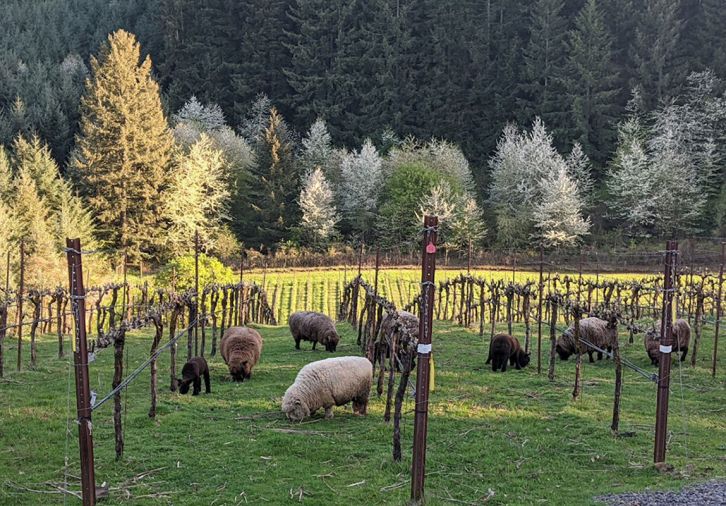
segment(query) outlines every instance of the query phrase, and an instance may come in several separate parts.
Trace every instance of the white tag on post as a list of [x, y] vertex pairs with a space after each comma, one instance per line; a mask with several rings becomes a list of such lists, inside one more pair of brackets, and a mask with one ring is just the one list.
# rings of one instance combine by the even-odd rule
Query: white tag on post
[[663, 353], [671, 353], [672, 351], [672, 346], [666, 346], [660, 345], [659, 348], [660, 352]]
[[431, 353], [432, 349], [432, 345], [430, 344], [418, 344], [417, 348], [417, 352], [420, 354], [427, 354]]

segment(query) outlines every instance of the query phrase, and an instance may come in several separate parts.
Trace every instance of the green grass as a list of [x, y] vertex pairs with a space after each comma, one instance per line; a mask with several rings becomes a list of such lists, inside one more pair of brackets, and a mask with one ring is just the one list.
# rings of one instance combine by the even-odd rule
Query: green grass
[[[584, 364], [582, 400], [571, 401], [574, 361], [558, 362], [556, 382], [536, 374], [536, 366], [494, 374], [484, 365], [487, 343], [475, 333], [442, 322], [435, 325], [436, 391], [431, 395], [426, 489], [430, 504], [478, 503], [492, 488], [491, 504], [589, 504], [594, 495], [610, 492], [679, 487], [690, 482], [726, 476], [726, 426], [724, 414], [724, 359], [716, 381], [709, 374], [711, 334], [706, 334], [696, 369], [684, 366], [682, 391], [677, 364], [672, 384], [668, 461], [677, 468], [674, 474], [659, 474], [652, 465], [655, 386], [626, 368], [620, 431], [633, 433], [627, 438], [610, 434], [614, 370], [611, 362]], [[95, 412], [93, 422], [97, 481], [110, 484], [113, 496], [104, 504], [281, 504], [297, 502], [301, 491], [306, 504], [404, 504], [408, 498], [413, 415], [411, 397], [407, 397], [402, 425], [404, 461], [397, 465], [391, 458], [392, 427], [383, 421], [384, 400], [372, 396], [368, 418], [354, 417], [349, 406], [336, 408], [332, 421], [316, 417], [301, 424], [289, 424], [279, 413], [280, 399], [302, 365], [331, 355], [321, 351], [296, 350], [286, 328], [262, 327], [266, 347], [251, 381], [238, 384], [227, 380], [226, 369], [219, 356], [211, 360], [213, 394], [191, 397], [168, 392], [168, 354], [160, 360], [160, 400], [156, 420], [149, 419], [149, 375], [146, 370], [129, 388], [125, 418], [126, 449], [122, 461], [115, 461], [111, 401]], [[78, 476], [79, 463], [75, 425], [66, 439], [66, 418], [69, 407], [76, 413], [68, 361], [56, 359], [53, 339], [40, 341], [38, 370], [9, 371], [0, 383], [0, 504], [26, 505], [63, 503], [63, 497], [27, 492], [16, 487], [50, 491], [45, 481], [63, 482], [64, 457], [69, 458], [69, 475]], [[91, 366], [91, 387], [101, 395], [111, 388], [113, 350], [104, 350]], [[145, 358], [151, 341], [148, 335], [136, 330], [127, 341], [131, 369]], [[624, 354], [642, 367], [650, 368], [640, 340], [624, 347]], [[351, 327], [340, 324], [343, 340], [336, 355], [357, 354]], [[7, 369], [13, 369], [14, 343], [5, 342]], [[133, 483], [133, 477], [149, 470], [149, 475]], [[128, 497], [116, 488], [128, 489]]]

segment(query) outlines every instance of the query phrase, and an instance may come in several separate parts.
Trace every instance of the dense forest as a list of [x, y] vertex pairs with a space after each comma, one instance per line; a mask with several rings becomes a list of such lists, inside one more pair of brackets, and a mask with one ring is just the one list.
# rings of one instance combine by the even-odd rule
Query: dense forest
[[[8, 180], [20, 178], [17, 143], [45, 143], [64, 178], [96, 218], [94, 237], [115, 248], [135, 248], [139, 255], [161, 258], [187, 246], [193, 230], [229, 229], [224, 241], [210, 232], [208, 242], [242, 241], [249, 247], [276, 247], [285, 242], [322, 247], [334, 240], [364, 237], [392, 244], [410, 241], [417, 213], [430, 210], [451, 218], [447, 239], [452, 249], [474, 241], [525, 247], [539, 241], [553, 247], [581, 240], [621, 242], [636, 238], [691, 234], [724, 235], [726, 224], [726, 103], [723, 80], [726, 76], [725, 0], [159, 0], [5, 0], [0, 30], [0, 143], [7, 147]], [[120, 28], [135, 35], [142, 53], [128, 67], [149, 68], [138, 80], [147, 80], [162, 109], [151, 128], [159, 133], [157, 159], [145, 164], [169, 175], [115, 176], [81, 154], [96, 152], [103, 135], [92, 132], [93, 87], [108, 60], [108, 35]], [[142, 186], [155, 177], [157, 190], [183, 195], [157, 214], [153, 196], [141, 191], [124, 197], [140, 205], [133, 213], [115, 214], [115, 201], [100, 202], [94, 191], [132, 181]], [[194, 221], [180, 222], [173, 217], [195, 205], [195, 197], [214, 196]], [[156, 212], [154, 226], [169, 230], [175, 246], [157, 245], [146, 220]], [[153, 100], [139, 94], [139, 103], [154, 109]], [[134, 40], [116, 41], [132, 53]], [[191, 196], [191, 183], [202, 185]]]

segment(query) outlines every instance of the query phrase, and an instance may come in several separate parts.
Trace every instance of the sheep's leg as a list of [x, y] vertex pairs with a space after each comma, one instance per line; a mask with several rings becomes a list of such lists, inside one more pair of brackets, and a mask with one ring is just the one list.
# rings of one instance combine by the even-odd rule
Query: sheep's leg
[[612, 346], [608, 346], [607, 348], [608, 354], [606, 357], [606, 359], [610, 359], [612, 355], [613, 348]]
[[201, 380], [198, 376], [194, 379], [193, 386], [193, 395], [195, 396], [199, 394], [201, 390]]
[[603, 358], [603, 353], [599, 351], [597, 353], [598, 360], [602, 360]]
[[296, 336], [294, 337], [295, 341], [295, 348], [299, 350], [300, 348], [300, 338]]
[[313, 350], [315, 350], [316, 349], [317, 341], [313, 341], [312, 351]]
[[[587, 352], [589, 357], [589, 361], [590, 363], [594, 363], [593, 355], [593, 351], [591, 350]], [[600, 357], [601, 359], [601, 356]]]
[[210, 382], [210, 375], [208, 370], [204, 372], [204, 376], [205, 388], [206, 393], [211, 393]]
[[498, 360], [492, 360], [491, 363], [491, 367], [493, 372], [497, 372], [499, 366], [498, 365]]
[[333, 418], [333, 407], [331, 406], [327, 407], [325, 407], [325, 419], [329, 419]]
[[682, 355], [680, 361], [683, 362], [685, 361], [688, 351], [688, 347], [684, 347], [683, 349], [682, 347]]
[[506, 372], [507, 368], [507, 361], [506, 359], [502, 361], [502, 366], [501, 368], [502, 372]]

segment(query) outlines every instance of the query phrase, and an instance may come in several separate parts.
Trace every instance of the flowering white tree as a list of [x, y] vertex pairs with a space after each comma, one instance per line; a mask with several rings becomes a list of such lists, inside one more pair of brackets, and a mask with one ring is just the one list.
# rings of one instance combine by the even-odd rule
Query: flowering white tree
[[202, 105], [195, 96], [192, 96], [178, 112], [172, 116], [173, 123], [177, 124], [180, 123], [193, 124], [200, 132], [207, 132], [218, 129], [226, 125], [224, 115], [220, 107], [216, 104]]
[[613, 214], [624, 222], [627, 232], [633, 236], [661, 236], [697, 232], [704, 220], [711, 223], [718, 210], [716, 205], [707, 206], [709, 199], [718, 200], [718, 194], [723, 181], [724, 155], [720, 149], [722, 130], [726, 124], [726, 98], [713, 96], [714, 78], [711, 72], [690, 75], [688, 95], [682, 102], [665, 104], [652, 114], [648, 126], [644, 126], [636, 114], [622, 123], [619, 129], [619, 145], [609, 171], [608, 188], [611, 195], [610, 207]]
[[572, 245], [589, 232], [590, 225], [589, 220], [582, 217], [583, 201], [579, 193], [578, 185], [568, 173], [567, 167], [561, 166], [556, 173], [550, 175], [541, 182], [542, 199], [534, 206], [533, 216], [538, 239], [545, 247], [556, 247]]
[[465, 249], [472, 245], [476, 245], [483, 240], [487, 232], [481, 208], [473, 197], [469, 196], [465, 196], [460, 199], [455, 208], [449, 227], [449, 238], [447, 242], [452, 249]]
[[324, 120], [319, 117], [310, 127], [306, 135], [302, 140], [302, 150], [300, 154], [299, 161], [304, 178], [310, 174], [317, 168], [321, 169], [326, 177], [330, 178], [332, 174], [333, 170], [332, 164], [334, 152], [330, 135]]
[[[583, 194], [589, 184], [589, 163], [576, 145], [568, 161], [557, 152], [543, 122], [536, 117], [530, 132], [520, 130], [511, 124], [505, 128], [494, 155], [490, 162], [492, 182], [490, 189], [490, 198], [496, 212], [499, 241], [509, 245], [523, 245], [533, 236], [543, 240], [547, 233], [542, 226], [546, 223], [554, 227], [552, 232], [561, 231], [559, 227], [569, 224], [577, 226], [564, 236], [574, 238], [582, 235], [582, 229], [576, 220], [566, 220], [559, 224], [544, 218], [547, 214], [543, 206], [554, 204], [544, 202], [553, 195], [553, 180], [574, 190], [572, 198], [578, 201], [577, 212], [582, 213], [584, 206]], [[580, 216], [583, 223], [588, 223]]]
[[312, 237], [312, 243], [318, 245], [323, 244], [331, 238], [335, 231], [335, 226], [339, 220], [334, 203], [334, 198], [332, 190], [321, 169], [317, 167], [305, 178], [299, 199], [299, 203], [302, 213], [301, 227]]
[[364, 232], [372, 228], [372, 218], [374, 214], [381, 189], [382, 177], [382, 159], [370, 140], [366, 139], [360, 151], [347, 154], [343, 159], [341, 165], [340, 206], [346, 217], [355, 231]]

